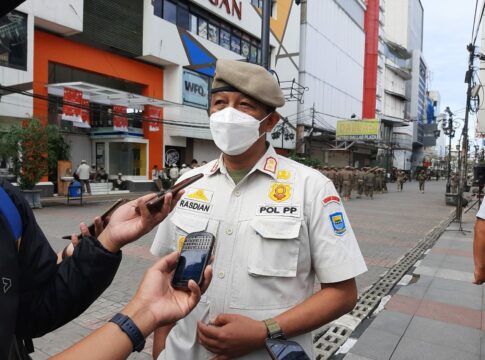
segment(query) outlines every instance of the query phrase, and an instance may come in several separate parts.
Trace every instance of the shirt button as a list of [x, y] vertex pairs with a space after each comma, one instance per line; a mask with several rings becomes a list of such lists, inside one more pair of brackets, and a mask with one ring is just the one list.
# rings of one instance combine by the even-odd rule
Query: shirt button
[[221, 271], [220, 271], [217, 276], [218, 276], [219, 279], [223, 279], [225, 277], [225, 273]]
[[239, 191], [235, 191], [234, 194], [237, 198], [238, 197], [241, 195]]
[[233, 232], [232, 229], [227, 229], [226, 232], [227, 235], [232, 235]]

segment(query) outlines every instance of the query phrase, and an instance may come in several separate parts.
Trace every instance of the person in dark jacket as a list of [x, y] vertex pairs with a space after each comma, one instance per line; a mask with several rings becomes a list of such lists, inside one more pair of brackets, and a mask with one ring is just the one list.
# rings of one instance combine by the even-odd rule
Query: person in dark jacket
[[[155, 195], [150, 194], [123, 205], [112, 214], [108, 226], [103, 230], [100, 218], [94, 219], [99, 235], [97, 239], [90, 235], [85, 224], [80, 225], [84, 234], [77, 243], [72, 254], [57, 264], [57, 257], [39, 226], [30, 207], [20, 192], [6, 181], [0, 180], [0, 319], [0, 359], [28, 359], [27, 353], [33, 351], [32, 338], [39, 337], [63, 325], [78, 316], [94, 302], [111, 283], [121, 261], [121, 248], [145, 234], [165, 218], [181, 194], [173, 199], [171, 194], [166, 198], [162, 211], [152, 216], [144, 204]], [[20, 221], [21, 235], [18, 239], [12, 228], [11, 218], [16, 214]]]

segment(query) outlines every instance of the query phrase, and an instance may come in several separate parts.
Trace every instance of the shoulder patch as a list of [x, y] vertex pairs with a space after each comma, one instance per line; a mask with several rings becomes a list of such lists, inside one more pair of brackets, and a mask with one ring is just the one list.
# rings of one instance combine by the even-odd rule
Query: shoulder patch
[[324, 198], [323, 198], [322, 202], [324, 206], [329, 205], [327, 204], [333, 203], [340, 204], [341, 202], [341, 201], [340, 197], [335, 195], [330, 195], [332, 196], [327, 196]]
[[343, 235], [346, 231], [346, 226], [343, 214], [342, 212], [335, 212], [331, 214], [330, 213], [329, 217], [333, 230], [336, 235]]
[[275, 174], [277, 165], [277, 161], [276, 159], [272, 157], [268, 157], [266, 160], [263, 170], [271, 172]]
[[272, 183], [270, 193], [269, 191], [269, 196], [271, 200], [278, 202], [280, 202], [288, 200], [291, 196], [291, 186], [290, 184], [282, 183]]

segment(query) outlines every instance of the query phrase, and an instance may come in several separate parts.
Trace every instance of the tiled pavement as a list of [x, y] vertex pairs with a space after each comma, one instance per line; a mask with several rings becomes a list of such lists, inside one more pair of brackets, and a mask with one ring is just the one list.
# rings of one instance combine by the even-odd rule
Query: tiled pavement
[[[473, 274], [473, 229], [476, 211], [471, 211], [463, 216], [463, 229], [467, 232], [457, 231], [460, 224], [453, 222], [421, 261], [414, 268], [410, 282], [395, 289], [383, 310], [366, 320], [358, 327], [345, 348], [355, 343], [344, 358], [346, 360], [436, 360], [452, 360], [485, 359], [485, 318], [484, 287], [472, 284]], [[340, 353], [336, 358], [342, 358]]]

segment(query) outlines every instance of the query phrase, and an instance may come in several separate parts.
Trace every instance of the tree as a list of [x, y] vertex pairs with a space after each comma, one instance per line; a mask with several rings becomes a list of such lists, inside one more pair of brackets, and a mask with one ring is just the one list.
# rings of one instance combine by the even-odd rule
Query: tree
[[13, 125], [9, 130], [5, 137], [7, 148], [7, 155], [11, 158], [13, 166], [13, 172], [17, 177], [17, 181], [22, 189], [33, 189], [35, 185], [47, 172], [48, 166], [47, 158], [48, 154], [48, 137], [46, 129], [38, 119], [30, 119], [19, 124]]
[[58, 126], [54, 125], [48, 125], [46, 129], [48, 141], [48, 175], [49, 181], [56, 183], [57, 179], [57, 169], [59, 160], [69, 160], [70, 156], [70, 146], [64, 139], [61, 132]]

